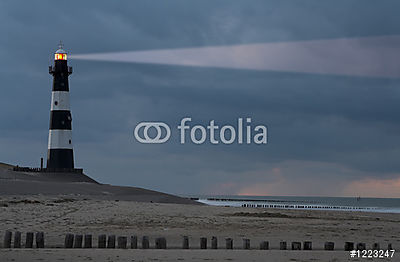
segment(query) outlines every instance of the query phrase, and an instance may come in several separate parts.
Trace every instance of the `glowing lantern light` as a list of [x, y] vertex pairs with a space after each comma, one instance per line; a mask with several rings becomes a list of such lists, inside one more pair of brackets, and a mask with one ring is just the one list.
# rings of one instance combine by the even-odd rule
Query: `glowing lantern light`
[[55, 60], [67, 60], [67, 54], [63, 53], [55, 53]]

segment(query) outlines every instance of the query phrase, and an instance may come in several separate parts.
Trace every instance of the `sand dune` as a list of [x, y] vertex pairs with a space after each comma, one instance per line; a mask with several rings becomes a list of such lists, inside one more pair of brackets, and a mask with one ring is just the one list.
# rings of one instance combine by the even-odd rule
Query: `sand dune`
[[115, 199], [143, 202], [174, 203], [201, 205], [200, 203], [187, 199], [168, 194], [146, 189], [134, 187], [116, 186], [99, 183], [84, 174], [74, 173], [53, 173], [31, 172], [19, 172], [13, 171], [13, 166], [2, 163], [0, 165], [0, 195], [62, 195], [89, 196], [92, 198], [116, 200]]

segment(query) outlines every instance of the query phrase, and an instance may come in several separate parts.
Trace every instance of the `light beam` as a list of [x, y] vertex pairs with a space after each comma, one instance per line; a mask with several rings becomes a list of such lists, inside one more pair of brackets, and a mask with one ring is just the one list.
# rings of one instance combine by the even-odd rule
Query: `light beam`
[[340, 75], [396, 78], [400, 78], [400, 36], [387, 36], [331, 39], [303, 41], [283, 42], [233, 45], [229, 46], [218, 46], [138, 51], [101, 53], [71, 55], [71, 59], [78, 59], [98, 61], [162, 64], [169, 65], [192, 66], [274, 71]]

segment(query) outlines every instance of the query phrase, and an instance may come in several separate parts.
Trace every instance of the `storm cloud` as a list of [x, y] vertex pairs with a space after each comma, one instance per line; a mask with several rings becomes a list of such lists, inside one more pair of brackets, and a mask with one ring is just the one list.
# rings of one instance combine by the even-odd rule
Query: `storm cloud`
[[[400, 196], [397, 186], [400, 175], [400, 115], [400, 79], [385, 77], [384, 72], [399, 72], [383, 68], [385, 61], [372, 59], [366, 63], [384, 74], [376, 75], [329, 75], [310, 72], [256, 71], [252, 70], [137, 63], [97, 62], [71, 59], [69, 63], [74, 69], [70, 82], [75, 157], [77, 166], [83, 167], [88, 175], [102, 182], [123, 185], [134, 185], [174, 193], [201, 194], [270, 194], [293, 195], [331, 195], [335, 196], [368, 194], [363, 188], [369, 188], [372, 196]], [[123, 1], [118, 4], [105, 2], [71, 1], [67, 4], [56, 1], [25, 2], [13, 1], [0, 1], [0, 78], [2, 91], [0, 98], [0, 161], [25, 166], [38, 166], [40, 157], [46, 157], [51, 88], [51, 76], [46, 72], [58, 43], [61, 39], [70, 55], [79, 54], [132, 51], [139, 52], [157, 50], [241, 45], [291, 43], [306, 41], [330, 41], [334, 39], [395, 39], [400, 33], [399, 2], [395, 1], [254, 1], [250, 3], [243, 1], [148, 1]], [[205, 125], [212, 119], [222, 125], [235, 124], [239, 117], [251, 117], [254, 122], [267, 125], [269, 134], [268, 145], [179, 145], [176, 127], [168, 144], [144, 145], [133, 140], [133, 129], [140, 121], [163, 121], [174, 127], [186, 116], [192, 117], [194, 123]], [[387, 48], [388, 41], [378, 42], [376, 48]], [[395, 180], [392, 187], [381, 186]], [[398, 49], [398, 42], [392, 41], [393, 48]]]

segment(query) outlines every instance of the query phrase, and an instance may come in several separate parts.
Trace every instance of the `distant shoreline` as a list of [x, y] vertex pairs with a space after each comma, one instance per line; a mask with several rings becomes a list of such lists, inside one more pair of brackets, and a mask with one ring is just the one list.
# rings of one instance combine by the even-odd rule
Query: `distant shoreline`
[[389, 213], [400, 213], [400, 199], [370, 198], [331, 197], [318, 197], [270, 196], [191, 196], [190, 199], [195, 200], [201, 203], [214, 206], [244, 207], [249, 208], [272, 209], [316, 210], [335, 211], [357, 211], [366, 212]]

